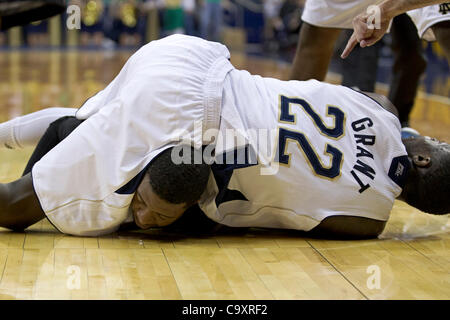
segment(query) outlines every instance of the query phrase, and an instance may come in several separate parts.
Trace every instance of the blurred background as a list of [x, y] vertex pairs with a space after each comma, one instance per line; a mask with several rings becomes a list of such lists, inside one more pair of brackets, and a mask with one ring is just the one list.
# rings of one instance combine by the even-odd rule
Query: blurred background
[[[175, 33], [193, 35], [224, 43], [232, 53], [232, 61], [237, 68], [244, 68], [253, 73], [284, 79], [288, 78], [289, 70], [296, 48], [304, 0], [69, 0], [67, 12], [44, 21], [40, 21], [21, 27], [16, 27], [0, 33], [0, 121], [49, 106], [79, 107], [86, 99], [111, 81], [131, 54], [145, 43]], [[450, 92], [449, 66], [438, 44], [423, 41], [423, 48], [428, 64], [421, 81], [419, 99], [425, 94], [444, 106], [434, 117], [443, 120], [446, 125], [450, 124], [448, 109]], [[380, 44], [378, 60], [369, 63], [378, 63], [376, 91], [383, 93], [387, 92], [391, 75], [392, 59], [389, 34]], [[343, 62], [338, 56], [351, 33], [343, 31], [326, 80], [337, 84], [342, 81]], [[413, 118], [427, 118], [432, 111], [428, 110], [425, 102], [414, 110]], [[76, 5], [80, 15], [78, 28], [73, 28], [76, 23], [71, 5]]]

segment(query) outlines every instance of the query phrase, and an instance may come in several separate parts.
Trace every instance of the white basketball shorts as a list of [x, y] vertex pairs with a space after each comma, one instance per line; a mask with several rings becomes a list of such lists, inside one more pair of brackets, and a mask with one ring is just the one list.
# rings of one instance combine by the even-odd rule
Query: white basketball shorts
[[312, 25], [320, 27], [352, 29], [352, 21], [354, 17], [361, 13], [366, 12], [371, 5], [375, 5], [380, 3], [384, 0], [307, 0], [304, 9], [302, 16], [302, 20]]

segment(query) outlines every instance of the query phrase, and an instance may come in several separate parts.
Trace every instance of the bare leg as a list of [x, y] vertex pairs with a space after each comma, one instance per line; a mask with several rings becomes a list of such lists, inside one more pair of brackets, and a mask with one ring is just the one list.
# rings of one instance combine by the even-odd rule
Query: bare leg
[[299, 40], [296, 53], [290, 75], [290, 79], [297, 80], [303, 80], [316, 79], [322, 81], [324, 80], [328, 70], [329, 65], [337, 39], [342, 29], [317, 27], [304, 22], [303, 21], [299, 36]]
[[447, 58], [449, 65], [450, 63], [450, 21], [443, 21], [433, 26], [432, 29], [436, 37], [436, 39], [443, 50]]
[[41, 208], [40, 204], [33, 187], [31, 174], [28, 174], [13, 182], [6, 184], [0, 184], [0, 227], [2, 227], [14, 230], [22, 230], [45, 218], [45, 214]]
[[426, 68], [426, 61], [423, 55], [422, 43], [417, 34], [417, 31], [412, 21], [405, 13], [394, 18], [391, 31], [391, 35], [393, 40], [392, 44], [392, 48], [394, 55], [393, 75], [389, 94], [389, 98], [399, 111], [399, 119], [403, 126], [409, 126], [409, 116], [414, 104], [421, 75], [422, 75]]

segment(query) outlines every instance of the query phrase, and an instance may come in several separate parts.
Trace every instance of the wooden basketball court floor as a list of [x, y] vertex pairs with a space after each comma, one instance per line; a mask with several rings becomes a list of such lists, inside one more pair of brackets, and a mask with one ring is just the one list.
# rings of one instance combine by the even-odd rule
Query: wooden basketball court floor
[[[168, 234], [158, 230], [122, 233], [96, 238], [73, 237], [58, 233], [48, 221], [41, 221], [22, 233], [14, 233], [0, 227], [0, 299], [339, 299], [450, 299], [450, 221], [448, 216], [435, 216], [422, 213], [401, 202], [396, 202], [390, 220], [380, 239], [361, 241], [336, 241], [305, 238], [290, 232], [256, 229], [243, 233], [202, 236], [188, 236]], [[77, 107], [111, 80], [129, 56], [129, 52], [102, 53], [68, 51], [64, 52], [0, 52], [0, 121], [49, 106]], [[412, 125], [426, 134], [450, 142], [450, 100], [445, 96], [433, 96], [420, 93], [414, 113]], [[0, 182], [6, 182], [18, 178], [32, 149], [28, 148], [21, 150], [0, 150]], [[263, 75], [286, 79], [288, 66], [271, 61], [234, 54], [232, 60], [236, 66]], [[449, 79], [443, 90], [448, 92], [450, 84]], [[336, 81], [331, 74], [328, 80]]]

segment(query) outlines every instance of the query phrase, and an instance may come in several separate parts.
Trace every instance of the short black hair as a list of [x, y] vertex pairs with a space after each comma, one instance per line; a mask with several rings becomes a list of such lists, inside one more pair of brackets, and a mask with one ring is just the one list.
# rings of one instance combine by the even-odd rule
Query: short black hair
[[186, 203], [189, 207], [197, 202], [206, 188], [210, 172], [210, 166], [202, 162], [196, 164], [194, 160], [194, 154], [201, 152], [201, 150], [196, 150], [191, 147], [180, 149], [183, 150], [190, 150], [190, 163], [175, 164], [172, 157], [172, 150], [175, 148], [168, 148], [157, 156], [151, 163], [148, 170], [150, 178], [150, 183], [153, 190], [158, 196], [169, 203], [177, 204]]
[[424, 212], [432, 214], [445, 214], [450, 213], [450, 156], [439, 157], [439, 167], [432, 171], [426, 174], [420, 174], [416, 169], [412, 168], [404, 191], [402, 195], [405, 201], [412, 206]]

